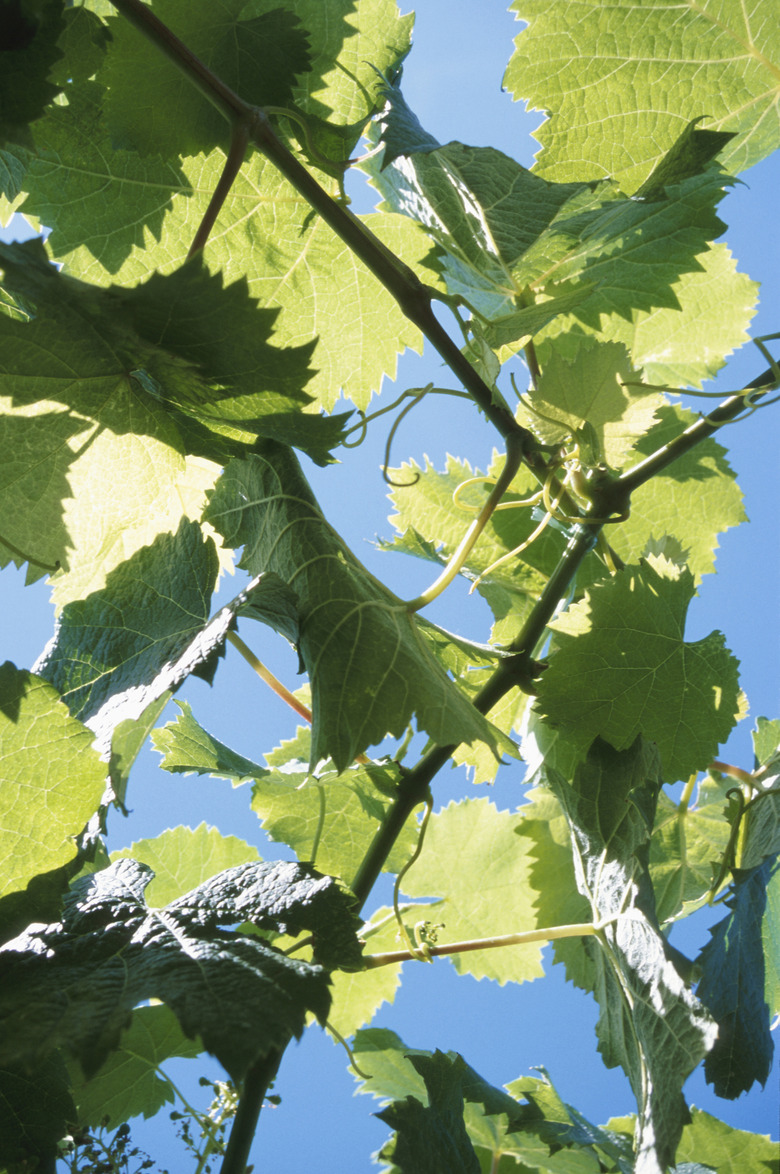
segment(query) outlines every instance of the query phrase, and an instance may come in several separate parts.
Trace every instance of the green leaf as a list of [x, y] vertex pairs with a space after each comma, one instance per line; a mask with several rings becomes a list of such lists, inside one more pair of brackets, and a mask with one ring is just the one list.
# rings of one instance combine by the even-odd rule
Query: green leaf
[[[103, 78], [108, 86], [107, 122], [113, 137], [144, 155], [158, 152], [164, 156], [193, 155], [225, 143], [230, 131], [223, 116], [161, 52], [150, 53], [149, 40], [121, 14], [107, 21], [112, 41]], [[254, 106], [291, 106], [297, 75], [307, 72], [311, 63], [307, 34], [296, 14], [280, 6], [245, 20], [238, 19], [247, 7], [245, 0], [191, 0], [184, 12], [176, 0], [155, 0], [154, 12], [220, 80]], [[145, 78], [139, 91], [138, 76]]]
[[218, 829], [203, 822], [196, 828], [182, 826], [166, 829], [155, 838], [136, 841], [128, 848], [110, 853], [111, 863], [124, 858], [130, 858], [149, 866], [155, 874], [145, 893], [147, 904], [156, 907], [164, 906], [206, 881], [217, 873], [237, 865], [261, 860], [260, 854], [255, 847], [234, 836], [224, 836]]
[[313, 727], [311, 766], [330, 756], [341, 771], [369, 746], [380, 743], [388, 733], [400, 737], [414, 713], [419, 724], [439, 745], [484, 740], [499, 753], [513, 746], [480, 715], [444, 673], [421, 632], [426, 622], [418, 622], [398, 599], [367, 572], [324, 519], [292, 453], [268, 441], [255, 455], [242, 462], [231, 462], [211, 497], [206, 516], [232, 546], [244, 546], [241, 566], [276, 574], [297, 593], [301, 623], [300, 655], [309, 674], [312, 691]]
[[[343, 389], [363, 408], [385, 374], [394, 375], [397, 353], [407, 346], [421, 347], [421, 337], [386, 291], [270, 164], [255, 153], [246, 163], [229, 192], [206, 254], [210, 268], [222, 270], [228, 280], [246, 277], [251, 294], [272, 310], [281, 309], [274, 342], [285, 348], [318, 339], [311, 361], [317, 373], [307, 390], [330, 409]], [[104, 118], [107, 77], [123, 63], [114, 46], [97, 81], [70, 87], [68, 101], [38, 127], [37, 156], [24, 155], [29, 195], [23, 210], [53, 229], [49, 245], [71, 272], [102, 285], [113, 274], [126, 286], [138, 282], [152, 272], [146, 234], [156, 239], [155, 267], [168, 272], [181, 266], [225, 164], [224, 152], [217, 147], [207, 155], [143, 157], [125, 149], [117, 150]], [[308, 0], [294, 8], [310, 38], [312, 71], [301, 76], [294, 106], [311, 122], [318, 149], [337, 160], [345, 159], [357, 142], [372, 107], [376, 68], [394, 67], [407, 50], [411, 18], [399, 18], [395, 0], [372, 0], [361, 8], [360, 27], [355, 27], [350, 0], [329, 6], [326, 19], [318, 2]], [[363, 219], [394, 253], [416, 267], [430, 253], [430, 244], [417, 227], [400, 217], [373, 215]], [[278, 1], [252, 5], [259, 21], [287, 23]], [[252, 68], [264, 77], [277, 66], [263, 53]], [[128, 183], [137, 212], [129, 221], [126, 213]], [[339, 195], [338, 183], [319, 175], [334, 196]], [[195, 94], [187, 80], [180, 81], [181, 94]], [[84, 220], [85, 199], [92, 202], [93, 214]], [[321, 133], [323, 116], [329, 117], [330, 128]], [[171, 70], [162, 57], [158, 70]], [[131, 104], [135, 127], [137, 102]]]
[[767, 908], [767, 887], [780, 868], [780, 863], [775, 857], [745, 875], [738, 873], [733, 897], [729, 899], [730, 914], [710, 931], [711, 938], [697, 961], [704, 971], [697, 992], [718, 1023], [719, 1031], [717, 1041], [705, 1061], [705, 1074], [718, 1096], [733, 1099], [750, 1089], [756, 1081], [765, 1084], [770, 1072], [774, 1047], [770, 1031], [770, 1010], [766, 996], [766, 969], [763, 945], [764, 924], [769, 912]]
[[765, 995], [769, 1008], [770, 1015], [773, 1019], [780, 1015], [780, 871], [774, 870], [767, 885], [766, 898], [767, 906], [766, 915], [762, 922], [762, 936], [765, 972]]
[[176, 701], [181, 713], [175, 720], [154, 731], [151, 738], [154, 748], [163, 755], [162, 768], [173, 773], [204, 773], [227, 779], [235, 786], [249, 779], [263, 777], [266, 773], [265, 768], [240, 755], [210, 735], [194, 718], [191, 707], [187, 701]]
[[172, 1057], [195, 1058], [202, 1050], [200, 1043], [185, 1036], [174, 1013], [165, 1004], [135, 1008], [129, 1027], [122, 1031], [117, 1048], [111, 1053], [95, 1075], [88, 1080], [79, 1066], [71, 1064], [72, 1093], [77, 1107], [77, 1119], [80, 1125], [96, 1129], [107, 1116], [112, 1129], [135, 1116], [152, 1117], [165, 1105], [175, 1101], [175, 1088], [160, 1069], [160, 1065]]
[[[748, 328], [756, 310], [759, 286], [746, 275], [738, 271], [731, 253], [725, 244], [717, 243], [696, 258], [701, 269], [683, 275], [670, 287], [679, 306], [657, 308], [648, 313], [635, 313], [630, 320], [612, 318], [606, 328], [606, 337], [623, 342], [629, 350], [635, 367], [643, 369], [646, 381], [660, 385], [701, 387], [704, 381], [714, 376], [723, 366], [727, 357], [749, 340]], [[555, 329], [565, 329], [568, 320], [561, 318]]]
[[672, 1163], [687, 1112], [680, 1088], [714, 1042], [717, 1028], [667, 958], [664, 939], [659, 932], [647, 866], [647, 851], [660, 783], [658, 752], [639, 739], [628, 750], [618, 751], [598, 739], [570, 783], [552, 769], [544, 772], [569, 821], [578, 888], [590, 903], [593, 921], [603, 925], [600, 935], [592, 939], [593, 988], [601, 1010], [597, 1030], [604, 1062], [609, 1066], [620, 1064], [629, 1078], [639, 1109], [636, 1138], [636, 1173], [658, 1174]]
[[90, 1077], [117, 1044], [131, 1008], [147, 998], [159, 998], [172, 1008], [186, 1035], [198, 1034], [236, 1080], [252, 1063], [303, 1030], [307, 1009], [324, 1022], [331, 1002], [324, 969], [285, 957], [252, 936], [226, 932], [222, 925], [249, 921], [261, 928], [313, 931], [324, 965], [359, 965], [359, 953], [348, 903], [333, 881], [297, 864], [248, 864], [227, 870], [159, 911], [147, 908], [143, 892], [153, 873], [135, 861], [122, 860], [74, 884], [60, 924], [35, 926], [7, 946], [0, 957], [3, 986], [0, 1013], [4, 1028], [0, 1062], [19, 1064], [65, 1044], [79, 1059]]
[[[357, 1032], [353, 1049], [363, 1076], [357, 1091], [393, 1101], [392, 1115], [400, 1108], [400, 1120], [409, 1129], [436, 1119], [436, 1112], [426, 1113], [442, 1084], [461, 1095], [466, 1131], [484, 1169], [512, 1170], [530, 1168], [556, 1174], [595, 1174], [601, 1169], [594, 1146], [611, 1157], [624, 1174], [630, 1174], [632, 1151], [626, 1140], [590, 1124], [575, 1110], [563, 1104], [546, 1078], [522, 1078], [507, 1086], [512, 1095], [489, 1084], [455, 1053], [428, 1052], [408, 1047], [395, 1033], [380, 1028]], [[381, 1156], [399, 1158], [389, 1147]], [[437, 1162], [433, 1154], [426, 1160]]]
[[[523, 1076], [505, 1086], [513, 1097], [523, 1097], [529, 1106], [526, 1110], [531, 1128], [543, 1142], [550, 1146], [550, 1153], [547, 1159], [540, 1162], [540, 1168], [567, 1174], [591, 1169], [593, 1157], [608, 1157], [611, 1167], [625, 1174], [632, 1174], [634, 1166], [634, 1154], [630, 1138], [612, 1129], [593, 1125], [577, 1110], [562, 1100], [544, 1068], [539, 1068], [542, 1078]], [[509, 1136], [505, 1142], [516, 1147], [519, 1141], [524, 1147], [519, 1156], [529, 1159], [534, 1156], [531, 1147], [533, 1134]], [[633, 1135], [635, 1119], [630, 1118], [628, 1133]], [[560, 1151], [561, 1144], [572, 1148]], [[597, 1169], [604, 1168], [599, 1161]]]
[[[260, 434], [304, 449], [317, 463], [328, 463], [329, 449], [341, 441], [344, 414], [330, 419], [301, 411], [313, 401], [304, 389], [315, 372], [308, 364], [313, 345], [280, 348], [269, 345], [278, 311], [258, 308], [243, 278], [224, 288], [221, 274], [210, 274], [198, 257], [168, 275], [153, 274], [146, 283], [127, 291], [111, 287], [107, 296], [125, 308], [129, 321], [141, 340], [152, 344], [143, 359], [145, 388], [162, 400], [167, 407], [193, 420], [202, 430], [222, 438], [226, 453], [253, 444]], [[209, 456], [209, 443], [196, 431], [192, 449]], [[188, 425], [176, 417], [186, 437]]]
[[[714, 570], [717, 535], [746, 520], [740, 491], [721, 445], [708, 438], [637, 489], [632, 495], [630, 517], [609, 534], [610, 542], [625, 561], [635, 562], [652, 548], [651, 543], [669, 536], [677, 540], [684, 553], [685, 562], [697, 578]], [[666, 406], [658, 411], [659, 420], [648, 434], [639, 440], [635, 448], [636, 463], [655, 452], [684, 431], [696, 418], [692, 412], [678, 407]]]
[[743, 813], [739, 812], [743, 822], [739, 840], [738, 865], [743, 871], [758, 867], [766, 858], [780, 853], [780, 740], [780, 722], [769, 722], [759, 717], [753, 737], [757, 766], [754, 776], [756, 791]]
[[[319, 763], [315, 774], [309, 770], [310, 736], [308, 728], [302, 729], [287, 753], [281, 748], [269, 755], [270, 769], [258, 766], [211, 737], [195, 720], [188, 704], [180, 703], [181, 716], [153, 734], [154, 747], [163, 754], [162, 769], [178, 772], [216, 775], [231, 780], [235, 786], [249, 778], [255, 779], [251, 807], [262, 821], [263, 828], [272, 840], [287, 843], [300, 859], [313, 863], [325, 874], [341, 877], [348, 886], [352, 881], [393, 798], [400, 775], [397, 767], [390, 763], [356, 764], [339, 773], [330, 762]], [[417, 837], [417, 821], [413, 815], [385, 863], [385, 868], [396, 872], [414, 849]]]
[[183, 514], [199, 516], [205, 487], [212, 483], [218, 469], [208, 461], [186, 459], [181, 435], [168, 413], [129, 372], [142, 365], [154, 346], [129, 329], [114, 297], [64, 277], [47, 263], [39, 240], [19, 245], [0, 245], [0, 257], [8, 288], [22, 293], [32, 304], [34, 317], [24, 323], [0, 314], [0, 335], [3, 345], [0, 381], [4, 395], [0, 429], [0, 443], [9, 456], [0, 475], [0, 503], [4, 520], [0, 537], [34, 563], [52, 571], [59, 566], [70, 575], [55, 582], [55, 598], [62, 603], [103, 585], [106, 573], [161, 531], [175, 530]]
[[700, 784], [696, 804], [682, 809], [664, 794], [660, 794], [650, 849], [650, 872], [655, 893], [658, 919], [662, 923], [690, 914], [709, 893], [730, 841], [730, 826], [723, 812], [727, 805], [726, 792], [731, 784], [720, 782], [710, 772]]
[[640, 186], [693, 120], [705, 118], [709, 128], [735, 134], [720, 156], [734, 172], [750, 166], [769, 154], [780, 142], [776, 111], [778, 42], [773, 0], [758, 0], [748, 9], [737, 0], [680, 10], [669, 0], [606, 9], [598, 0], [587, 0], [579, 6], [577, 20], [552, 0], [513, 0], [512, 9], [528, 26], [519, 36], [503, 82], [512, 95], [551, 115], [536, 135], [543, 147], [537, 167], [543, 177], [559, 181], [614, 176], [629, 193]]
[[[530, 862], [517, 835], [518, 815], [497, 810], [487, 798], [452, 803], [430, 818], [421, 855], [402, 881], [403, 891], [413, 897], [440, 897], [434, 913], [445, 925], [438, 935], [440, 944], [521, 932], [536, 928], [530, 881]], [[501, 983], [527, 981], [542, 975], [540, 944], [536, 943], [452, 955], [450, 959], [458, 972], [491, 978]]]
[[658, 744], [664, 778], [674, 782], [704, 768], [715, 755], [718, 744], [725, 742], [736, 720], [739, 707], [737, 663], [726, 648], [722, 634], [716, 632], [694, 643], [683, 642], [685, 614], [694, 592], [693, 576], [660, 558], [648, 560], [638, 567], [628, 567], [586, 592], [585, 598], [552, 623], [556, 645], [539, 688], [538, 711], [548, 722], [577, 737], [604, 737], [618, 750], [627, 749], [639, 733]]
[[780, 719], [769, 720], [763, 717], [758, 717], [756, 721], [756, 727], [752, 734], [756, 765], [758, 767], [768, 765], [780, 752]]
[[54, 637], [37, 663], [36, 670], [58, 688], [69, 709], [95, 732], [98, 747], [106, 753], [114, 730], [122, 720], [139, 719], [148, 706], [193, 671], [211, 681], [223, 638], [244, 598], [243, 594], [208, 623], [209, 604], [217, 573], [217, 559], [212, 539], [205, 539], [198, 524], [182, 520], [176, 535], [163, 534], [108, 574], [105, 588], [64, 608]]
[[[324, 873], [342, 878], [347, 886], [351, 885], [392, 801], [401, 774], [394, 763], [350, 766], [340, 773], [330, 764], [312, 774], [305, 762], [293, 762], [280, 769], [273, 769], [254, 782], [251, 806], [271, 839], [289, 844], [300, 860], [308, 860]], [[383, 868], [395, 871], [412, 850], [416, 841], [416, 819], [412, 817]]]
[[73, 861], [77, 855], [77, 837], [98, 808], [106, 786], [106, 768], [93, 747], [93, 734], [71, 715], [52, 685], [7, 661], [0, 668], [0, 854], [5, 862], [0, 888], [1, 896], [22, 891], [31, 879]]
[[[523, 818], [517, 829], [520, 836], [532, 842], [525, 848], [530, 858], [530, 880], [537, 926], [543, 928], [561, 925], [587, 923], [592, 915], [590, 905], [577, 886], [568, 821], [559, 801], [546, 787], [531, 789], [526, 796], [527, 803], [518, 812]], [[564, 964], [568, 980], [585, 990], [593, 989], [593, 965], [586, 938], [569, 938], [552, 941], [554, 962]]]
[[[565, 542], [553, 528], [547, 527], [521, 555], [493, 568], [494, 563], [526, 541], [539, 524], [530, 506], [508, 507], [511, 502], [522, 502], [539, 490], [538, 482], [524, 469], [513, 481], [502, 502], [505, 508], [495, 511], [465, 563], [462, 574], [471, 580], [485, 574], [485, 586], [478, 588], [501, 618], [510, 613], [515, 635], [560, 558]], [[406, 483], [403, 488], [392, 492], [390, 497], [396, 512], [389, 517], [399, 536], [393, 543], [382, 543], [383, 549], [403, 551], [443, 564], [448, 560], [462, 539], [476, 512], [484, 503], [489, 487], [479, 484], [459, 495], [458, 499], [465, 508], [457, 508], [452, 498], [463, 482], [483, 475], [464, 461], [448, 456], [445, 471], [438, 472], [427, 458], [424, 468], [412, 461], [389, 471], [394, 480]], [[503, 464], [503, 457], [496, 455], [485, 477], [495, 480]], [[497, 601], [495, 587], [500, 587], [502, 592]]]
[[55, 1053], [33, 1068], [0, 1068], [0, 1164], [12, 1174], [19, 1170], [53, 1167], [57, 1153], [57, 1144], [67, 1133], [76, 1116], [75, 1107], [70, 1092], [67, 1072], [61, 1055]]
[[543, 443], [559, 443], [570, 435], [577, 437], [586, 421], [595, 435], [597, 459], [616, 470], [626, 464], [637, 440], [651, 428], [657, 411], [664, 401], [662, 396], [631, 384], [639, 381], [639, 375], [633, 370], [623, 347], [612, 343], [599, 344], [584, 336], [575, 358], [565, 357], [561, 351], [552, 350], [544, 362], [537, 389], [523, 402], [523, 423], [534, 431]]
[[770, 1140], [769, 1136], [753, 1133], [735, 1128], [694, 1107], [691, 1111], [691, 1121], [684, 1129], [677, 1153], [678, 1169], [681, 1162], [689, 1161], [701, 1163], [720, 1174], [767, 1174], [777, 1162], [777, 1143]]
[[[383, 966], [354, 972], [336, 971], [332, 976], [332, 1004], [327, 1021], [343, 1036], [349, 1037], [368, 1025], [384, 1002], [393, 1002], [401, 980], [402, 963], [390, 963]], [[360, 930], [360, 940], [366, 942], [365, 954], [392, 952], [398, 948], [398, 924], [392, 908], [380, 907], [372, 915], [369, 923]]]
[[591, 330], [616, 329], [616, 341], [623, 341], [626, 321], [660, 308], [681, 309], [672, 287], [686, 274], [704, 270], [700, 257], [724, 228], [713, 212], [726, 180], [714, 169], [698, 171], [671, 161], [668, 168], [669, 181], [652, 199], [629, 200], [612, 184], [550, 183], [495, 150], [451, 143], [442, 148], [427, 138], [421, 147], [417, 131], [403, 147], [410, 116], [397, 89], [391, 86], [388, 105], [382, 117], [383, 134], [391, 136], [391, 157], [404, 154], [403, 164], [369, 164], [372, 179], [390, 207], [419, 221], [440, 248], [436, 260], [450, 293], [466, 302], [478, 315], [496, 326], [487, 336], [498, 347], [543, 329], [558, 312], [566, 311]]
[[454, 1060], [437, 1051], [431, 1056], [412, 1056], [409, 1061], [424, 1079], [428, 1101], [425, 1107], [416, 1097], [408, 1097], [403, 1101], [396, 1101], [376, 1115], [396, 1131], [396, 1136], [380, 1151], [380, 1157], [393, 1162], [392, 1169], [405, 1174], [480, 1174], [480, 1165], [467, 1134], [463, 1118], [462, 1069], [466, 1067], [460, 1057]]
[[3, 42], [0, 59], [0, 145], [9, 139], [19, 142], [29, 138], [29, 124], [41, 116], [59, 90], [49, 79], [51, 69], [61, 56], [57, 43], [63, 27], [63, 0], [41, 0], [35, 3], [28, 0], [12, 0], [3, 7]]

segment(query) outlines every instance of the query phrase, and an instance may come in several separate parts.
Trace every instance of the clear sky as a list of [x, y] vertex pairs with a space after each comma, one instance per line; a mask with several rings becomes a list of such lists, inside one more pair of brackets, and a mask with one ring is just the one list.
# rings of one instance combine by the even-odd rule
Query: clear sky
[[[542, 1064], [565, 1099], [597, 1123], [634, 1110], [628, 1083], [619, 1070], [606, 1071], [595, 1049], [596, 1004], [567, 985], [558, 966], [544, 979], [516, 988], [457, 976], [446, 959], [432, 965], [407, 964], [396, 1004], [382, 1008], [373, 1025], [393, 1028], [411, 1047], [455, 1049], [490, 1082], [500, 1085]], [[696, 639], [719, 627], [742, 664], [742, 685], [751, 703], [751, 718], [739, 727], [720, 756], [751, 769], [750, 728], [756, 715], [778, 716], [778, 580], [780, 569], [777, 461], [780, 405], [727, 429], [718, 439], [729, 449], [753, 524], [722, 536], [716, 575], [707, 577], [690, 612], [686, 639]], [[420, 0], [414, 46], [404, 72], [404, 94], [425, 127], [440, 140], [497, 147], [529, 166], [536, 146], [530, 134], [542, 115], [526, 115], [500, 87], [516, 26], [500, 0]], [[355, 1086], [343, 1052], [315, 1028], [286, 1054], [277, 1088], [282, 1106], [264, 1111], [253, 1156], [257, 1168], [296, 1174], [337, 1174], [370, 1169], [369, 1154], [382, 1144], [389, 1129], [370, 1115], [378, 1106], [368, 1097], [351, 1098]], [[375, 535], [390, 537], [386, 488], [379, 473], [386, 434], [380, 425], [362, 448], [348, 454], [338, 468], [305, 468], [329, 520], [373, 572], [407, 598], [429, 584], [430, 569], [404, 556], [382, 554], [370, 544]], [[249, 787], [234, 790], [226, 783], [163, 774], [156, 767], [156, 755], [146, 751], [130, 781], [130, 819], [111, 815], [109, 847], [119, 848], [181, 822], [196, 826], [202, 819], [258, 845], [266, 857], [287, 854], [281, 845], [267, 845], [248, 806]], [[728, 242], [744, 270], [762, 283], [761, 306], [753, 327], [758, 335], [780, 329], [780, 260], [777, 231], [777, 193], [780, 188], [780, 152], [751, 171], [721, 207]], [[295, 718], [230, 650], [212, 689], [195, 680], [181, 689], [207, 730], [253, 759], [294, 732]], [[440, 467], [447, 452], [486, 466], [496, 435], [488, 428], [475, 435], [474, 413], [449, 400], [443, 422], [439, 403], [417, 409], [403, 424], [394, 444], [393, 463], [427, 454]], [[23, 589], [23, 575], [8, 567], [0, 576], [3, 606], [2, 656], [28, 668], [52, 633], [53, 620], [44, 583]], [[766, 1089], [731, 1103], [715, 1099], [698, 1073], [685, 1089], [689, 1101], [738, 1127], [777, 1134], [777, 1065]], [[487, 613], [457, 585], [430, 613], [433, 620], [475, 639], [485, 639]], [[274, 671], [295, 688], [296, 657], [271, 631], [254, 625], [245, 637]], [[167, 1141], [172, 1129], [163, 1112], [155, 1124], [134, 1129], [134, 1137], [162, 1167], [189, 1168]], [[399, 362], [398, 382], [383, 389], [388, 402], [405, 388], [442, 379], [438, 357], [406, 355]], [[742, 385], [767, 366], [754, 347], [744, 347], [715, 385], [723, 394]], [[489, 797], [509, 809], [521, 804], [523, 767], [505, 767]], [[444, 770], [433, 786], [437, 806], [458, 795], [476, 793], [458, 772]], [[673, 938], [687, 953], [696, 952], [708, 938], [704, 921], [692, 936]], [[372, 198], [355, 186], [353, 194], [357, 211], [369, 210]], [[184, 1061], [165, 1066], [192, 1089]], [[237, 576], [223, 584], [223, 599], [235, 595], [243, 582]], [[375, 904], [389, 900], [388, 885]]]

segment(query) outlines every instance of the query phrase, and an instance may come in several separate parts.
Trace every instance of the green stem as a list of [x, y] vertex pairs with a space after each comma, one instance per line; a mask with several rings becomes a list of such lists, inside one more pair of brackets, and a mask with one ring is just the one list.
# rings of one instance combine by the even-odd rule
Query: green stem
[[683, 817], [686, 814], [692, 797], [698, 775], [694, 772], [688, 779], [686, 783], [678, 805], [678, 814]]
[[219, 213], [244, 161], [249, 140], [245, 125], [239, 122], [234, 127], [229, 150], [221, 175], [188, 252], [188, 259], [202, 250], [215, 223]]
[[[572, 937], [592, 936], [598, 932], [598, 928], [592, 922], [559, 926], [479, 939], [474, 939], [442, 945], [426, 945], [426, 953], [434, 957], [518, 945], [543, 941], [551, 941]], [[419, 952], [411, 949], [364, 956], [364, 965], [366, 969], [376, 968], [395, 963], [419, 959]]]
[[300, 716], [311, 725], [312, 719], [312, 712], [296, 698], [254, 654], [251, 650], [235, 632], [228, 631], [226, 639], [231, 643], [265, 683]]
[[614, 503], [610, 512], [620, 513], [636, 489], [701, 442], [715, 433], [720, 427], [736, 418], [745, 408], [745, 391], [758, 391], [763, 388], [770, 389], [776, 385], [776, 377], [771, 367], [745, 386], [740, 394], [730, 396], [708, 415], [698, 419], [679, 436], [615, 479], [606, 492]]
[[230, 1134], [221, 1168], [219, 1174], [245, 1174], [251, 1148], [254, 1138], [261, 1109], [266, 1097], [269, 1087], [275, 1078], [287, 1044], [274, 1049], [254, 1064], [246, 1076], [238, 1108]]
[[472, 523], [441, 574], [432, 585], [420, 595], [406, 604], [407, 611], [411, 613], [419, 610], [431, 602], [446, 589], [460, 571], [474, 546], [487, 525], [489, 520], [514, 478], [522, 462], [523, 450], [514, 437], [508, 437], [507, 442], [507, 450], [504, 467], [487, 500], [476, 518]]

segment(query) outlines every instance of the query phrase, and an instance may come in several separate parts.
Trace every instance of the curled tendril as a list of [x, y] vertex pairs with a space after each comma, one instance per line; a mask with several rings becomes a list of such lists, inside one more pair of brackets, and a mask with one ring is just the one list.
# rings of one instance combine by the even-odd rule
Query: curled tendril
[[419, 481], [421, 473], [415, 473], [411, 481], [403, 482], [394, 481], [388, 474], [392, 444], [397, 430], [402, 420], [416, 405], [420, 403], [431, 387], [422, 390], [417, 394], [403, 407], [394, 420], [387, 437], [384, 456], [384, 462], [382, 468], [382, 476], [385, 482], [392, 487], [400, 488], [411, 487]]
[[345, 435], [349, 435], [352, 431], [359, 430], [359, 438], [353, 441], [341, 440], [341, 446], [349, 449], [359, 447], [366, 439], [368, 427], [368, 418], [363, 410], [358, 410], [358, 415], [360, 419], [359, 424], [348, 430]]
[[432, 958], [427, 954], [422, 946], [412, 941], [404, 923], [399, 906], [399, 896], [401, 881], [418, 858], [422, 850], [426, 831], [433, 808], [433, 797], [429, 789], [426, 799], [424, 812], [416, 845], [414, 851], [397, 875], [393, 892], [393, 909], [395, 918], [399, 927], [399, 933], [409, 951], [413, 957], [423, 961], [431, 962]]

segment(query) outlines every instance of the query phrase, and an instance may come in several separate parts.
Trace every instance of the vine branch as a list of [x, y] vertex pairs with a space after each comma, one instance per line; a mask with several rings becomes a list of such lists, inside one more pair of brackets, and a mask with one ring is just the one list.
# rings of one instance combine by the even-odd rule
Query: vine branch
[[[440, 945], [432, 944], [425, 946], [425, 953], [431, 957], [445, 956], [474, 951], [498, 948], [544, 941], [550, 941], [572, 937], [594, 936], [600, 928], [592, 923], [580, 923], [495, 936]], [[419, 959], [420, 951], [402, 950], [392, 952], [363, 956], [365, 969], [376, 968], [395, 963]]]

